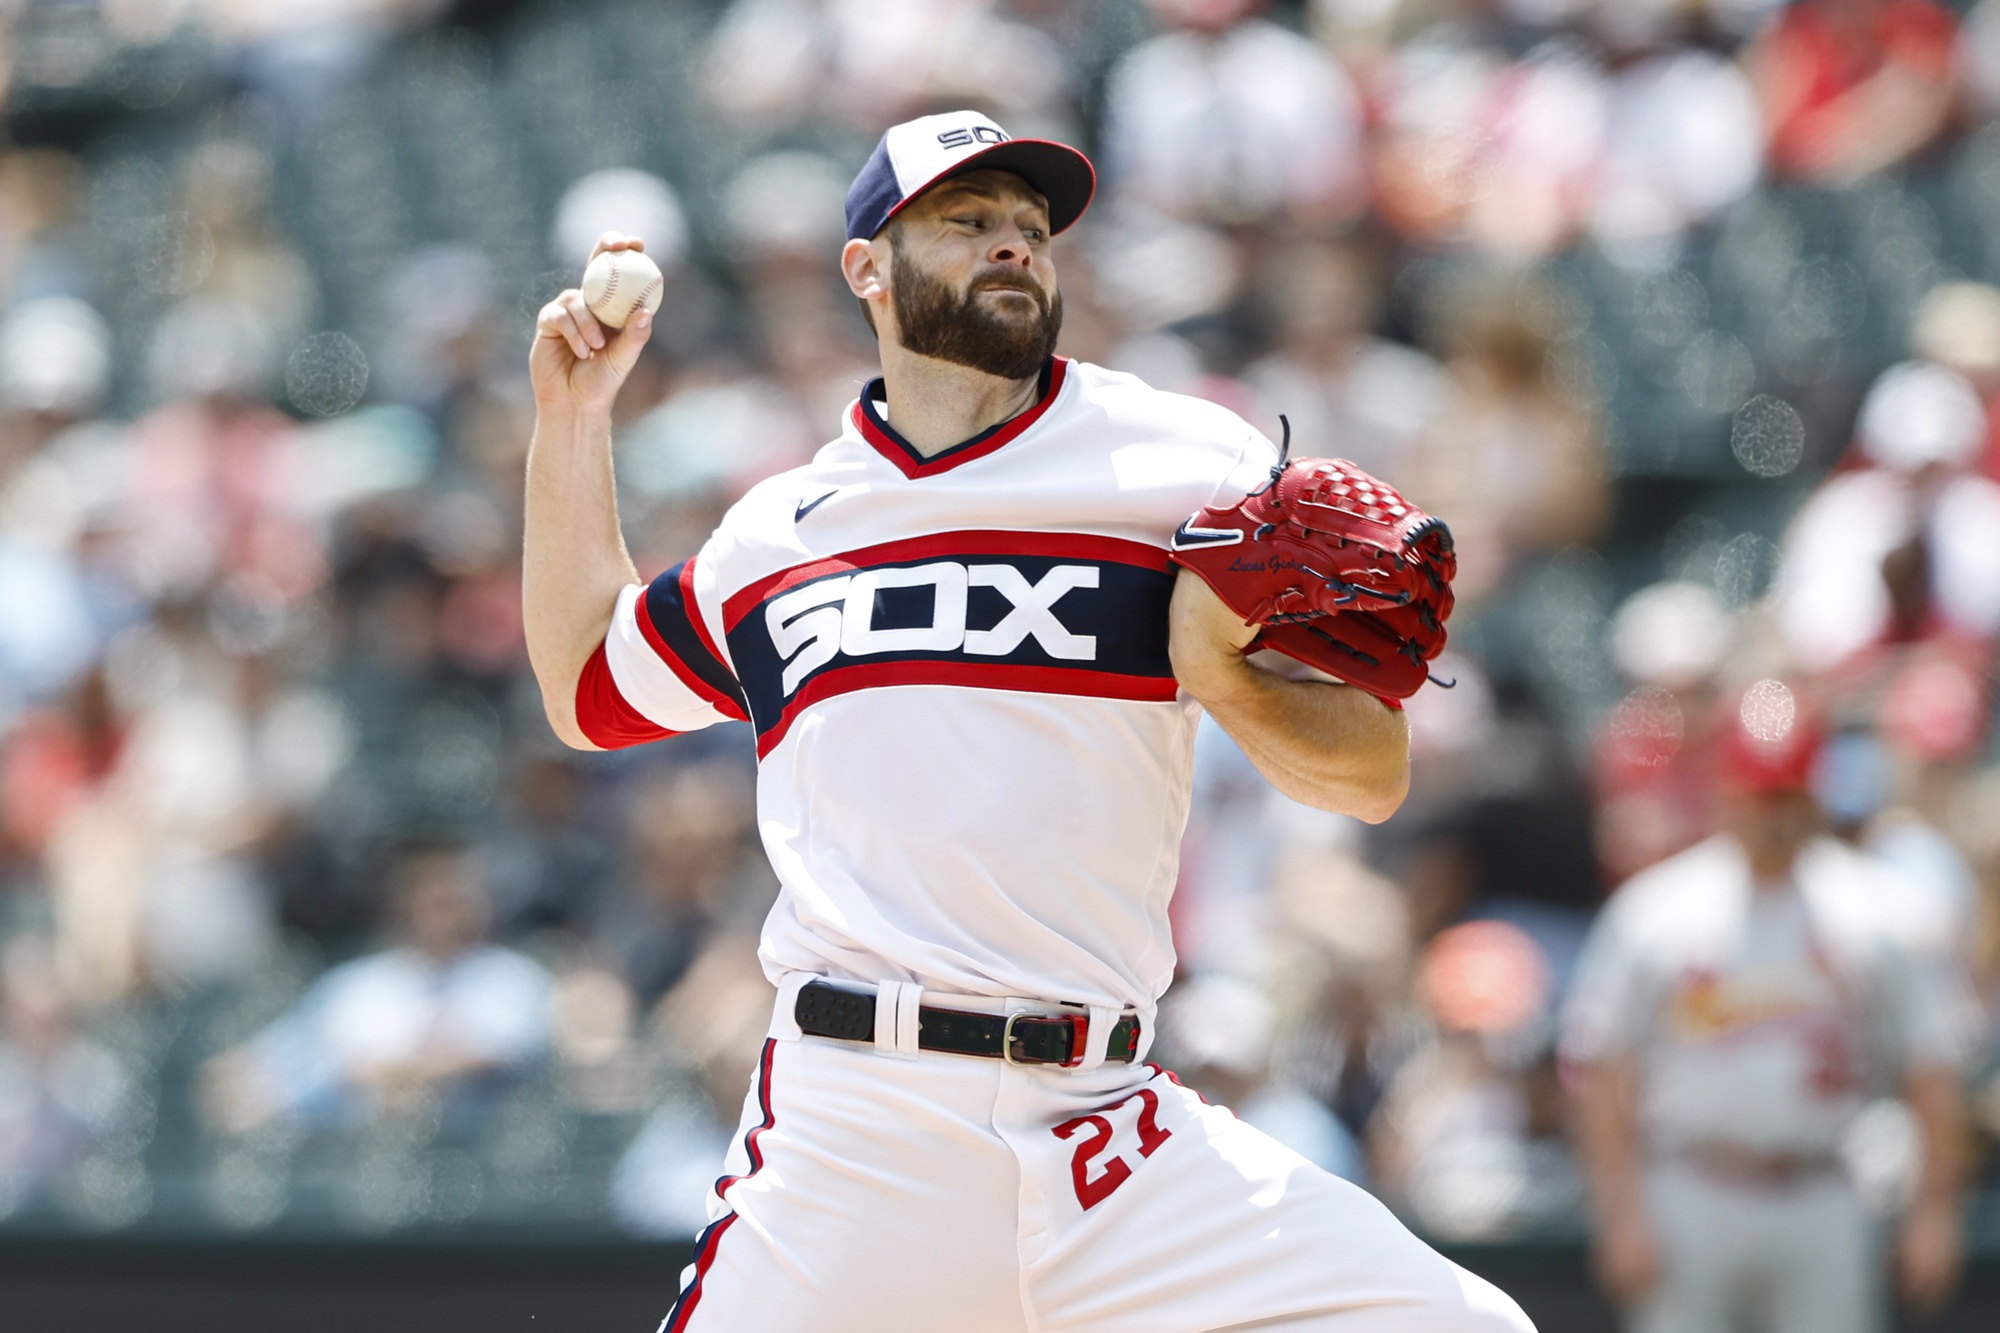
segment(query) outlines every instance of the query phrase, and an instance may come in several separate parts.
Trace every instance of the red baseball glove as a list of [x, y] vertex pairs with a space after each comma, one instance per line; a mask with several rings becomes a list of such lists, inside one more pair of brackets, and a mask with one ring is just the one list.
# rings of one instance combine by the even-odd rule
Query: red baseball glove
[[1286, 462], [1283, 454], [1270, 483], [1227, 509], [1206, 508], [1184, 521], [1172, 540], [1172, 560], [1199, 575], [1234, 612], [1262, 630], [1249, 649], [1271, 648], [1385, 699], [1407, 699], [1430, 677], [1428, 664], [1444, 646], [1457, 562], [1445, 523], [1412, 505], [1391, 487], [1344, 460], [1308, 459]]

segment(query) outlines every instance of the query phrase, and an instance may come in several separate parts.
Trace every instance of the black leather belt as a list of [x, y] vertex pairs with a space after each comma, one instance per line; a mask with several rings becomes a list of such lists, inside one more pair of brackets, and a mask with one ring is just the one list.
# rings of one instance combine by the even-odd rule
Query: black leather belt
[[[1020, 1065], [1074, 1065], [1082, 1060], [1088, 1036], [1088, 1015], [1048, 1015], [1020, 1012], [1009, 1015], [994, 1015], [925, 1006], [919, 1008], [918, 1047], [925, 1050], [1001, 1059]], [[800, 989], [795, 1008], [796, 1021], [806, 1034], [842, 1040], [874, 1042], [876, 1031], [876, 996], [814, 981]], [[1131, 1063], [1137, 1050], [1140, 1027], [1138, 1016], [1125, 1014], [1113, 1027], [1106, 1050], [1106, 1062]]]

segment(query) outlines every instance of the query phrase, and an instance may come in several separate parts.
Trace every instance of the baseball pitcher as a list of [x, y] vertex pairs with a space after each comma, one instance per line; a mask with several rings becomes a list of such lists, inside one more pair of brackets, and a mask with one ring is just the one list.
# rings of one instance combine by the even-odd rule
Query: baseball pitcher
[[[882, 367], [813, 462], [751, 489], [694, 557], [646, 585], [638, 579], [618, 527], [609, 433], [610, 404], [651, 332], [643, 312], [613, 335], [570, 290], [541, 310], [531, 363], [539, 416], [527, 476], [525, 605], [530, 652], [553, 728], [573, 747], [613, 749], [739, 719], [756, 734], [759, 828], [783, 889], [760, 939], [778, 1005], [707, 1227], [664, 1330], [885, 1333], [1527, 1330], [1510, 1299], [1423, 1246], [1371, 1197], [1296, 1156], [1145, 1062], [1156, 1005], [1175, 967], [1168, 921], [1199, 709], [1208, 709], [1282, 791], [1375, 822], [1395, 811], [1407, 788], [1407, 728], [1398, 701], [1422, 684], [1449, 611], [1449, 534], [1382, 483], [1334, 462], [1291, 463], [1232, 412], [1054, 355], [1062, 309], [1049, 240], [1078, 219], [1095, 189], [1091, 164], [1072, 147], [1011, 137], [984, 116], [958, 111], [892, 127], [850, 188], [841, 271], [879, 339]], [[1288, 679], [1245, 660], [1260, 640], [1347, 683]], [[641, 245], [611, 234], [599, 250]]]

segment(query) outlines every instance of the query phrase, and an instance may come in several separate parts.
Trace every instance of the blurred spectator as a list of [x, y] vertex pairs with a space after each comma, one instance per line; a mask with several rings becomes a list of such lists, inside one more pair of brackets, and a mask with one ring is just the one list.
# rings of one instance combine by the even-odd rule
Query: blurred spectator
[[1599, 425], [1587, 408], [1560, 388], [1550, 366], [1558, 313], [1548, 294], [1527, 283], [1501, 281], [1452, 293], [1442, 339], [1448, 352], [1449, 392], [1425, 435], [1406, 492], [1431, 511], [1450, 516], [1461, 572], [1455, 587], [1462, 606], [1474, 606], [1511, 576], [1518, 578], [1522, 562], [1596, 537], [1609, 513]]
[[1604, 150], [1611, 90], [1600, 62], [1586, 48], [1563, 39], [1538, 45], [1496, 79], [1481, 117], [1486, 131], [1476, 159], [1476, 184], [1466, 207], [1466, 238], [1489, 254], [1519, 263], [1555, 252], [1573, 236], [1590, 207], [1592, 186]]
[[1434, 1027], [1434, 1037], [1399, 1070], [1385, 1097], [1371, 1146], [1384, 1188], [1410, 1206], [1426, 1227], [1442, 1235], [1467, 1238], [1495, 1235], [1535, 1219], [1559, 1215], [1574, 1204], [1575, 1172], [1560, 1144], [1550, 1039], [1551, 976], [1546, 958], [1529, 934], [1503, 921], [1477, 921], [1450, 927], [1431, 941], [1418, 967], [1417, 994]]
[[1951, 11], [1929, 0], [1805, 0], [1783, 11], [1752, 48], [1747, 59], [1764, 108], [1774, 169], [1781, 175], [1825, 186], [1844, 186], [1901, 161], [1928, 145], [1944, 128], [1953, 98], [1952, 71], [1958, 23]]
[[169, 214], [159, 220], [144, 265], [147, 284], [167, 296], [199, 295], [254, 311], [260, 323], [282, 344], [307, 333], [318, 310], [318, 295], [312, 273], [271, 214], [273, 164], [264, 148], [244, 139], [218, 139], [199, 145], [181, 164], [180, 201], [187, 212]]
[[1374, 141], [1373, 190], [1382, 219], [1398, 233], [1418, 242], [1445, 242], [1460, 237], [1470, 205], [1483, 187], [1483, 156], [1487, 140], [1486, 115], [1507, 66], [1504, 54], [1461, 24], [1440, 23], [1384, 55], [1373, 92], [1379, 101], [1381, 125]]
[[1830, 739], [1813, 776], [1814, 791], [1835, 834], [1875, 856], [1897, 872], [1898, 895], [1893, 906], [1895, 918], [1907, 942], [1917, 949], [1971, 963], [1981, 921], [1978, 888], [1972, 869], [1954, 842], [1911, 803], [1914, 765], [1902, 761], [1879, 736], [1863, 731], [1846, 731]]
[[749, 1094], [770, 1018], [774, 994], [756, 958], [756, 939], [745, 930], [716, 935], [657, 1008], [657, 1044], [691, 1078], [673, 1088], [652, 1113], [619, 1162], [611, 1182], [612, 1211], [627, 1228], [639, 1234], [684, 1239], [696, 1236], [709, 1222], [709, 1196], [743, 1116], [754, 1113]]
[[2000, 481], [2000, 416], [1994, 409], [2000, 402], [2000, 288], [1979, 282], [1953, 281], [1940, 283], [1924, 296], [1912, 319], [1911, 349], [1917, 359], [1934, 363], [1963, 376], [1975, 389], [1986, 406], [1987, 436], [1977, 469]]
[[1127, 52], [1112, 72], [1106, 94], [1103, 160], [1108, 182], [1127, 200], [1186, 217], [1236, 224], [1282, 213], [1300, 219], [1341, 219], [1362, 205], [1361, 101], [1343, 70], [1317, 44], [1255, 16], [1260, 0], [1148, 0], [1165, 32]]
[[283, 1018], [243, 1045], [218, 1056], [203, 1070], [208, 1109], [215, 1125], [241, 1134], [280, 1117], [317, 1125], [340, 1125], [432, 1102], [448, 1114], [462, 1113], [540, 1056], [547, 1041], [550, 978], [541, 966], [517, 952], [484, 942], [490, 908], [473, 859], [455, 847], [412, 851], [398, 866], [393, 896], [394, 946], [328, 970]]
[[44, 297], [59, 296], [88, 300], [96, 298], [103, 275], [95, 273], [84, 230], [79, 224], [85, 173], [75, 156], [59, 148], [44, 146], [19, 149], [0, 156], [0, 300], [23, 303]]
[[1341, 456], [1384, 478], [1400, 478], [1408, 471], [1413, 444], [1432, 426], [1445, 398], [1446, 376], [1432, 359], [1411, 347], [1372, 336], [1383, 305], [1377, 257], [1361, 247], [1314, 240], [1273, 249], [1258, 259], [1257, 298], [1271, 310], [1277, 346], [1244, 372], [1266, 414], [1287, 413], [1293, 428], [1295, 452], [1302, 456]]
[[1885, 371], [1870, 391], [1856, 428], [1862, 467], [1833, 475], [1801, 509], [1787, 534], [1777, 595], [1780, 624], [1799, 663], [1811, 670], [1829, 670], [1870, 645], [1946, 637], [1988, 640], [2000, 627], [2000, 548], [1990, 539], [2000, 522], [2000, 483], [1968, 471], [1985, 444], [1988, 423], [1979, 395], [1963, 377], [1940, 366], [1910, 361]]
[[76, 1003], [64, 985], [49, 943], [32, 935], [10, 940], [0, 958], [0, 1218], [77, 1188], [76, 1170], [130, 1129], [135, 1089], [129, 1072], [111, 1052], [83, 1034]]
[[1359, 1182], [1366, 1178], [1358, 1143], [1335, 1114], [1313, 1096], [1273, 1076], [1272, 1055], [1276, 1017], [1269, 999], [1251, 983], [1221, 974], [1181, 980], [1161, 1003], [1160, 1022], [1161, 1059], [1172, 1064], [1180, 1078], [1211, 1102], [1229, 1107], [1236, 1115], [1328, 1172]]
[[1633, 688], [1600, 722], [1595, 755], [1598, 856], [1608, 882], [1615, 886], [1640, 870], [1707, 837], [1715, 829], [1710, 778], [1719, 678], [1738, 643], [1734, 616], [1713, 589], [1693, 582], [1667, 581], [1641, 589], [1619, 606], [1608, 633], [1614, 665]]
[[642, 1005], [650, 1005], [680, 982], [715, 930], [729, 922], [747, 926], [768, 903], [775, 885], [753, 841], [754, 796], [739, 764], [712, 759], [655, 772], [634, 785], [626, 810], [628, 860], [621, 873], [619, 891], [604, 898], [590, 925], [598, 950], [635, 991]]
[[[363, 67], [401, 28], [433, 17], [448, 7], [447, 0], [320, 0], [272, 7], [250, 0], [223, 0], [200, 7], [209, 34], [223, 47], [239, 50], [246, 75], [254, 86], [305, 111], [316, 110], [319, 102]], [[120, 6], [143, 12], [147, 6]], [[174, 14], [170, 4], [158, 8]]]
[[1725, 832], [1640, 874], [1619, 891], [1596, 926], [1566, 1014], [1562, 1050], [1572, 1069], [1578, 1132], [1596, 1202], [1599, 1275], [1637, 1329], [1724, 1328], [1761, 1296], [1766, 1328], [1875, 1328], [1874, 1263], [1865, 1206], [1843, 1168], [1841, 1149], [1870, 1095], [1899, 1092], [1909, 1100], [1922, 1151], [1898, 1246], [1898, 1270], [1905, 1296], [1920, 1310], [1935, 1309], [1950, 1293], [1960, 1260], [1960, 1072], [1973, 1034], [1959, 976], [1946, 960], [1914, 954], [1901, 940], [1884, 869], [1816, 833], [1820, 814], [1807, 785], [1820, 745], [1815, 723], [1786, 685], [1766, 679], [1743, 693], [1723, 744]]
[[154, 386], [165, 403], [133, 424], [118, 519], [119, 541], [130, 578], [147, 595], [185, 595], [233, 573], [268, 581], [285, 597], [298, 597], [322, 577], [324, 556], [319, 537], [302, 512], [297, 431], [291, 421], [270, 407], [267, 396], [278, 367], [277, 333], [265, 315], [247, 304], [219, 298], [194, 297], [175, 306], [154, 330], [149, 358]]
[[1594, 239], [1616, 258], [1628, 263], [1659, 265], [1677, 258], [1686, 232], [1747, 195], [1757, 183], [1762, 163], [1763, 132], [1756, 95], [1740, 66], [1714, 51], [1674, 41], [1682, 17], [1664, 4], [1598, 4], [1591, 23], [1612, 51], [1613, 62], [1603, 155], [1587, 222]]
[[709, 99], [730, 119], [758, 128], [810, 122], [827, 115], [871, 134], [922, 109], [972, 104], [1017, 127], [1060, 116], [1071, 78], [1062, 49], [1044, 32], [1003, 15], [991, 0], [735, 0], [714, 31], [702, 66]]
[[569, 751], [531, 749], [515, 755], [505, 803], [507, 816], [477, 842], [477, 852], [494, 901], [496, 927], [504, 936], [547, 927], [579, 929], [599, 906], [616, 862], [612, 842], [593, 815], [588, 776]]
[[10, 309], [0, 330], [0, 401], [13, 411], [28, 413], [55, 430], [79, 421], [98, 407], [110, 383], [110, 332], [94, 308], [71, 296], [46, 296], [22, 302]]

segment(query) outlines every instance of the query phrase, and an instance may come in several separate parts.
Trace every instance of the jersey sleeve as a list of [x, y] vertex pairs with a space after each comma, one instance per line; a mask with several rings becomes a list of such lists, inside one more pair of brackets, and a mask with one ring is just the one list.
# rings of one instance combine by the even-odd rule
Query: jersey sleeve
[[670, 569], [647, 586], [630, 585], [621, 591], [607, 636], [588, 662], [578, 682], [576, 708], [579, 727], [591, 742], [605, 749], [622, 748], [747, 717], [744, 693], [705, 617], [696, 557]]
[[1893, 1044], [1892, 1054], [1900, 1067], [1927, 1066], [1957, 1071], [1966, 1067], [1977, 1047], [1982, 1026], [1980, 1007], [1973, 988], [1958, 958], [1941, 951], [1912, 949], [1898, 942], [1889, 952], [1883, 967], [1888, 1040]]
[[1279, 452], [1276, 446], [1256, 428], [1236, 418], [1241, 430], [1241, 437], [1233, 459], [1221, 477], [1206, 503], [1208, 507], [1222, 508], [1234, 505], [1270, 481], [1273, 468], [1278, 464]]

